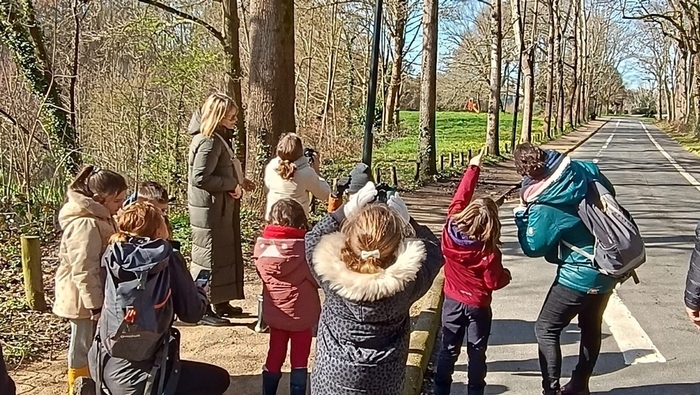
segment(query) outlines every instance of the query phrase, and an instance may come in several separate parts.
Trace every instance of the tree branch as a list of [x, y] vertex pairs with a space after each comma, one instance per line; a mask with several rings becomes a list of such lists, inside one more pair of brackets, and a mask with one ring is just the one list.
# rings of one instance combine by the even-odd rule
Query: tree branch
[[183, 19], [191, 22], [195, 24], [199, 25], [204, 28], [215, 38], [221, 43], [224, 48], [228, 47], [227, 46], [226, 41], [222, 33], [211, 25], [201, 19], [154, 0], [137, 0], [140, 2], [146, 4], [151, 5], [174, 15]]
[[34, 134], [21, 124], [13, 117], [7, 112], [4, 109], [0, 108], [0, 119], [3, 119], [9, 123], [13, 126], [16, 127], [32, 138], [46, 151], [50, 151], [49, 145], [42, 141]]

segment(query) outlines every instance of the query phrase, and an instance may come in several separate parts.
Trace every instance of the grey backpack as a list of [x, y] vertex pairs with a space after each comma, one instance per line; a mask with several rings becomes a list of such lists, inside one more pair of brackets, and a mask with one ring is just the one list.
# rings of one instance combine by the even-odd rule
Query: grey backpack
[[634, 276], [634, 270], [646, 262], [645, 245], [638, 228], [630, 213], [620, 205], [610, 191], [596, 179], [588, 182], [588, 190], [585, 197], [578, 206], [578, 214], [584, 224], [595, 238], [594, 252], [592, 255], [583, 250], [564, 241], [561, 242], [574, 251], [593, 261], [601, 273], [614, 277], [624, 278], [630, 275]]
[[[117, 243], [110, 245], [104, 255], [102, 264], [107, 272], [105, 287], [105, 297], [101, 316], [98, 325], [96, 340], [107, 354], [100, 357], [100, 365], [110, 357], [124, 359], [130, 361], [146, 361], [155, 358], [155, 362], [146, 386], [146, 394], [163, 394], [165, 375], [164, 370], [170, 351], [173, 335], [171, 329], [174, 308], [171, 296], [169, 263], [174, 259], [172, 246], [163, 240], [152, 240], [145, 238], [133, 237], [126, 243]], [[98, 388], [101, 388], [102, 377], [98, 377]], [[160, 382], [153, 383], [157, 376]], [[103, 366], [99, 366], [101, 375]]]

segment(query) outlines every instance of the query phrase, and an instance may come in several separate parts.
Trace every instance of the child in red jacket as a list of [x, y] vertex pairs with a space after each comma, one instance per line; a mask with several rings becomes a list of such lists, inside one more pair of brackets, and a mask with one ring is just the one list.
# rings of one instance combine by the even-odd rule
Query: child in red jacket
[[471, 160], [449, 207], [447, 222], [442, 233], [442, 250], [445, 260], [445, 279], [444, 290], [445, 298], [442, 315], [443, 330], [442, 347], [438, 359], [435, 377], [435, 395], [445, 395], [450, 393], [454, 367], [460, 352], [465, 335], [467, 336], [468, 368], [468, 395], [484, 395], [486, 371], [486, 351], [492, 322], [491, 299], [492, 291], [505, 287], [511, 280], [510, 272], [502, 267], [502, 257], [499, 247], [501, 226], [496, 203], [490, 198], [477, 199], [470, 203], [477, 183], [483, 156], [483, 151]]
[[286, 358], [288, 344], [291, 340], [290, 358], [292, 370], [290, 378], [290, 395], [306, 395], [307, 379], [307, 367], [313, 335], [312, 329], [318, 322], [321, 309], [317, 284], [306, 261], [305, 248], [305, 235], [308, 228], [308, 223], [304, 209], [299, 203], [291, 199], [283, 199], [276, 202], [270, 209], [270, 224], [265, 228], [261, 237], [257, 240], [254, 251], [257, 271], [263, 282], [263, 318], [270, 328], [269, 350], [262, 375], [264, 395], [275, 395], [281, 376], [281, 368]]

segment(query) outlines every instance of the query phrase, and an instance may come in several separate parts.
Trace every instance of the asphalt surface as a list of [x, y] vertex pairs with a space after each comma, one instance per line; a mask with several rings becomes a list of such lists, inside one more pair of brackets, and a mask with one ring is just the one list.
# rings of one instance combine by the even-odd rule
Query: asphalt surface
[[[629, 395], [700, 395], [700, 332], [684, 317], [683, 292], [695, 227], [700, 217], [700, 190], [690, 182], [700, 179], [700, 158], [686, 151], [661, 131], [646, 124], [651, 136], [676, 164], [672, 164], [652, 141], [638, 120], [626, 118], [612, 120], [587, 142], [570, 155], [574, 158], [599, 161], [598, 165], [616, 187], [619, 201], [632, 213], [640, 228], [647, 244], [648, 262], [638, 270], [641, 284], [625, 283], [616, 292], [622, 302], [615, 305], [618, 311], [628, 312], [632, 316], [607, 315], [603, 330], [603, 346], [590, 387], [594, 394]], [[512, 218], [512, 205], [505, 205], [501, 212], [504, 229], [504, 265], [512, 271], [513, 281], [508, 287], [494, 294], [494, 320], [488, 355], [487, 394], [541, 394], [541, 389], [534, 325], [542, 303], [555, 274], [555, 267], [542, 260], [524, 257], [519, 247]], [[577, 361], [579, 331], [574, 321], [561, 337], [564, 358], [563, 375], [567, 378]], [[462, 352], [454, 375], [453, 394], [466, 394], [466, 353]], [[623, 328], [613, 335], [612, 327]]]

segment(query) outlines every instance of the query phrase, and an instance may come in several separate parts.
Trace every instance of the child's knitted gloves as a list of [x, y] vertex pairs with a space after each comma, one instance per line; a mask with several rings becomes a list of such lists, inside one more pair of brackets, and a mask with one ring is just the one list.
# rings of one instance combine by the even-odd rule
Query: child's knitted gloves
[[401, 217], [405, 224], [408, 224], [410, 220], [410, 215], [407, 207], [404, 201], [402, 200], [397, 192], [388, 199], [387, 204], [389, 207], [391, 209]]
[[349, 200], [343, 207], [343, 213], [347, 219], [351, 219], [359, 213], [363, 207], [375, 200], [377, 192], [374, 182], [369, 182], [357, 192], [350, 196]]

